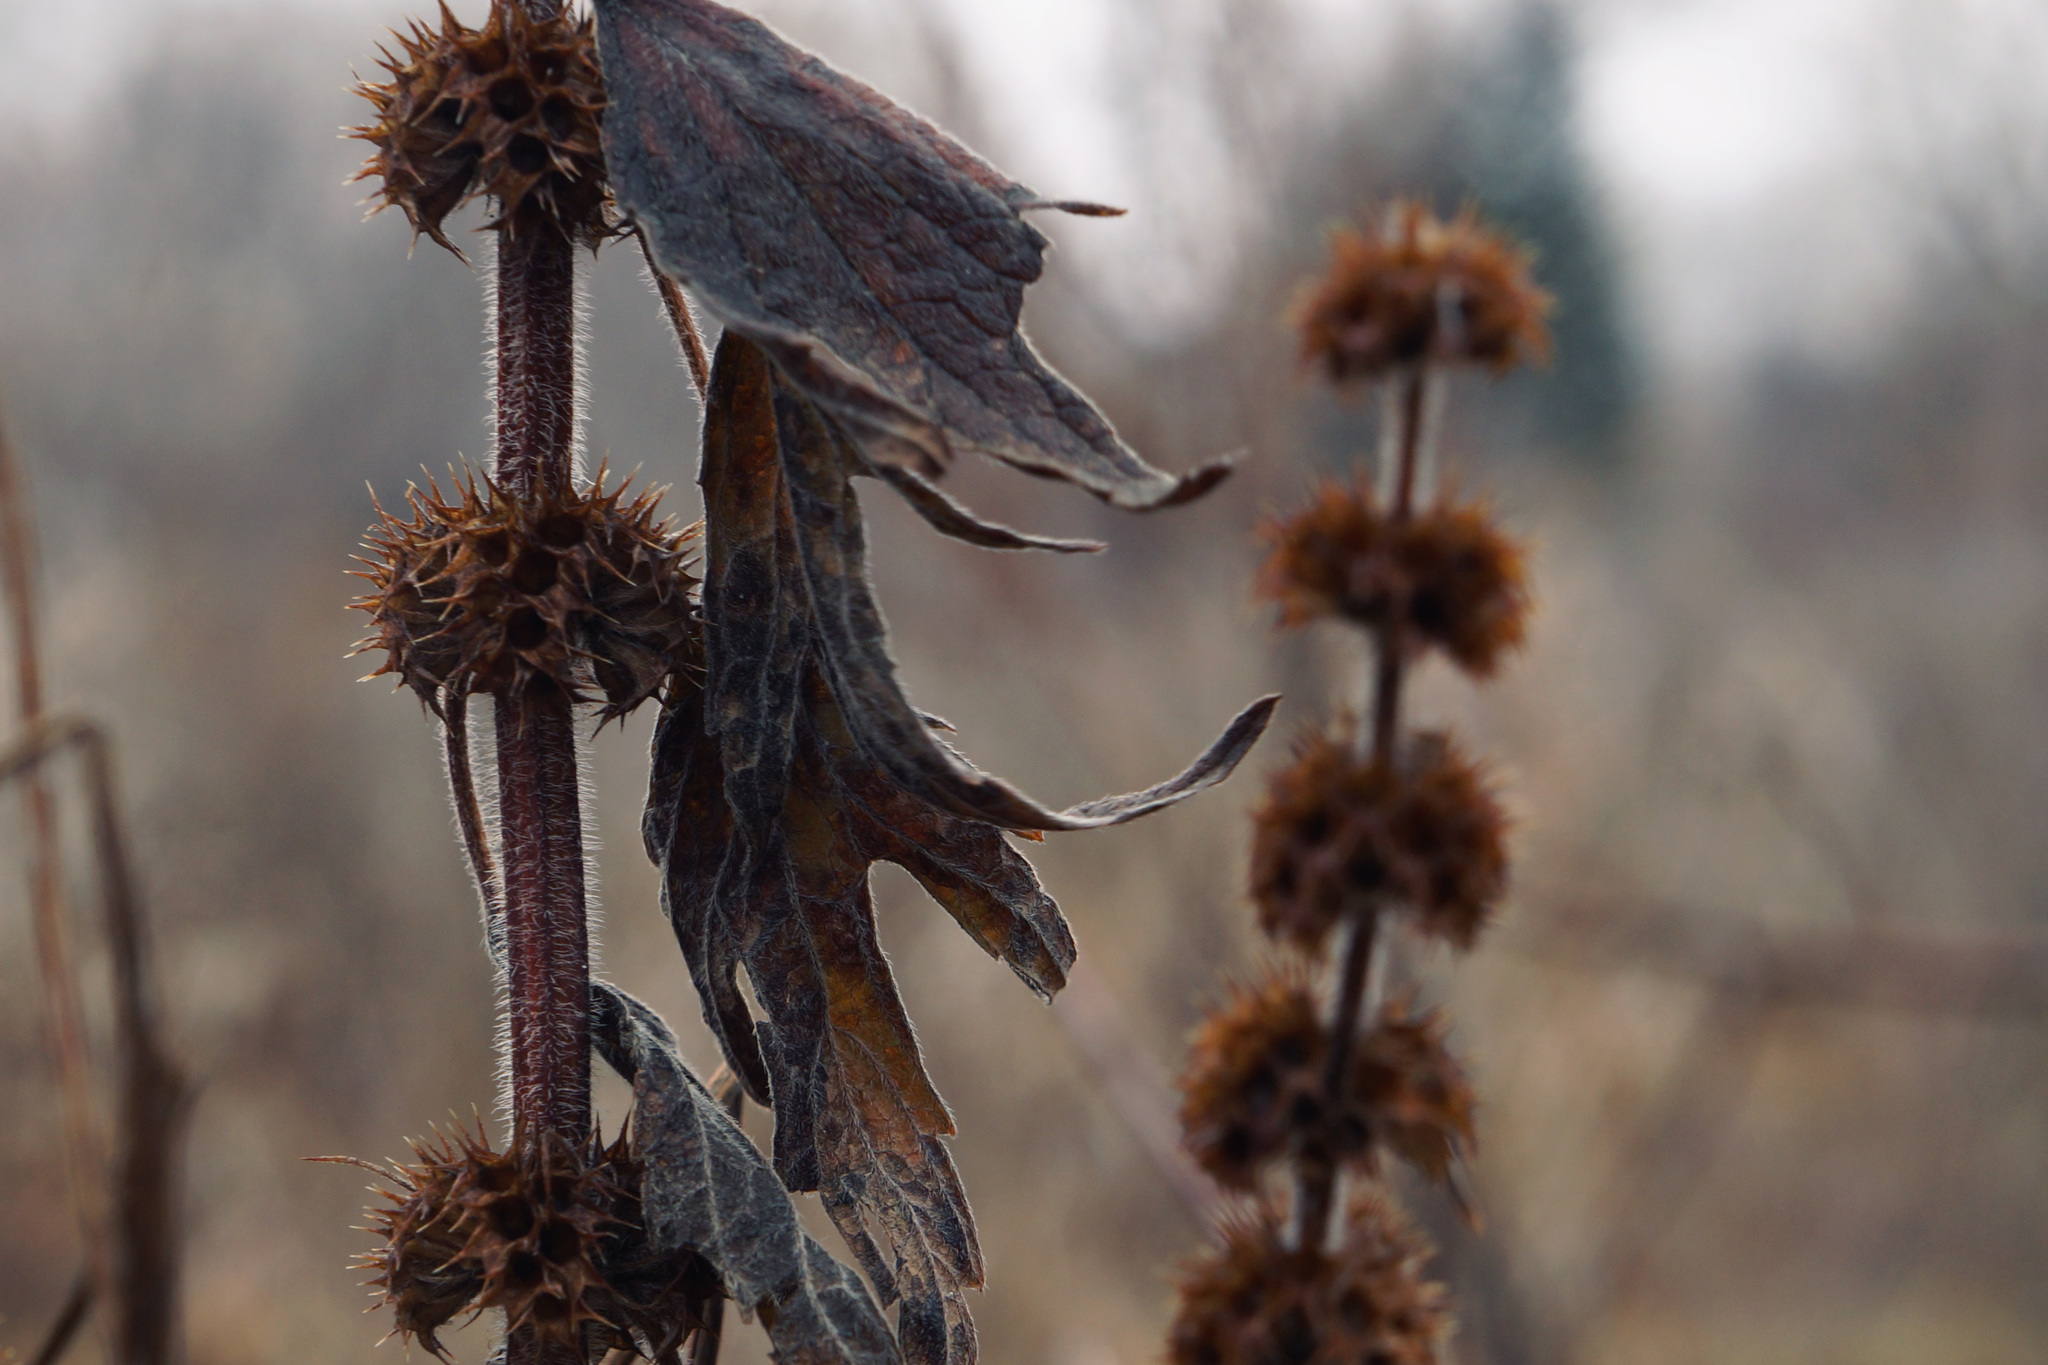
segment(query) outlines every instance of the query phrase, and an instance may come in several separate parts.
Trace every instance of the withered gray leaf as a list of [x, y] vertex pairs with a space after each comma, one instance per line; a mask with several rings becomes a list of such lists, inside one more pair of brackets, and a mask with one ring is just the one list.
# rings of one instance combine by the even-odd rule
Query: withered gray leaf
[[633, 1150], [644, 1169], [640, 1206], [648, 1239], [661, 1250], [692, 1250], [713, 1264], [734, 1301], [761, 1317], [780, 1365], [895, 1365], [901, 1358], [887, 1323], [859, 1279], [804, 1231], [782, 1183], [721, 1106], [681, 1061], [672, 1032], [651, 1008], [605, 982], [592, 987], [592, 1037], [601, 1057], [634, 1086]]
[[1035, 550], [1059, 553], [1099, 553], [1108, 547], [1101, 542], [1037, 537], [979, 519], [971, 511], [909, 467], [882, 462], [871, 462], [866, 472], [891, 486], [926, 522], [941, 533], [979, 547], [996, 550]]
[[1279, 699], [1271, 695], [1248, 706], [1197, 760], [1177, 776], [1136, 793], [1100, 798], [1056, 813], [970, 764], [935, 739], [901, 689], [887, 648], [886, 629], [867, 578], [864, 524], [849, 472], [860, 467], [860, 456], [847, 433], [798, 390], [777, 378], [772, 390], [783, 465], [814, 616], [813, 628], [835, 695], [861, 748], [912, 794], [949, 813], [1014, 830], [1083, 830], [1123, 823], [1173, 804], [1226, 779], [1264, 730]]
[[1143, 510], [1187, 501], [1227, 475], [1228, 463], [1211, 463], [1176, 479], [1144, 463], [1081, 394], [1043, 363], [1017, 328], [1024, 290], [1041, 275], [1047, 239], [1020, 215], [1033, 207], [1096, 211], [1092, 205], [1047, 204], [929, 124], [789, 43], [750, 17], [707, 0], [594, 0], [608, 100], [602, 137], [614, 195], [645, 235], [657, 267], [691, 289], [722, 322], [751, 336], [814, 399], [860, 433], [876, 459], [940, 470], [956, 448], [977, 450], [1029, 472], [1068, 480], [1120, 506]]

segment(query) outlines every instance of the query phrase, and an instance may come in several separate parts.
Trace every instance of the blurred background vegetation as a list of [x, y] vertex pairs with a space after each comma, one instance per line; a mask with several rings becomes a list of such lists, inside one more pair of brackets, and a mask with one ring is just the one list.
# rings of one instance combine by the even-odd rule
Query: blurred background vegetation
[[[1029, 71], [1005, 65], [1019, 17], [941, 0], [762, 4], [790, 34], [924, 110], [1051, 195], [1123, 199], [1132, 219], [1046, 223], [1061, 245], [1028, 317], [1039, 343], [1164, 467], [1242, 447], [1242, 473], [1201, 505], [1139, 520], [989, 468], [959, 468], [953, 491], [1005, 522], [1113, 543], [1087, 562], [992, 555], [938, 540], [884, 497], [871, 499], [881, 592], [916, 700], [954, 721], [974, 758], [1056, 802], [1140, 785], [1172, 769], [1251, 695], [1285, 690], [1282, 732], [1346, 699], [1357, 664], [1338, 635], [1279, 639], [1247, 596], [1256, 521], [1371, 451], [1372, 410], [1323, 396], [1300, 374], [1281, 318], [1328, 225], [1402, 189], [1482, 208], [1532, 242], [1559, 307], [1553, 368], [1455, 389], [1445, 456], [1533, 541], [1541, 610], [1528, 654], [1483, 696], [1429, 671], [1418, 696], [1497, 751], [1520, 823], [1514, 905], [1466, 966], [1409, 948], [1399, 969], [1452, 1007], [1484, 1097], [1476, 1178], [1483, 1238], [1417, 1190], [1459, 1301], [1458, 1362], [2037, 1362], [2048, 1357], [2048, 494], [2048, 27], [2029, 5], [1833, 1], [1835, 47], [1743, 0], [1465, 0], [1450, 6], [1335, 0], [1075, 0], [1050, 10]], [[493, 1106], [492, 995], [430, 729], [410, 699], [357, 683], [344, 557], [369, 518], [365, 479], [389, 502], [421, 468], [486, 454], [477, 277], [387, 217], [360, 223], [345, 72], [403, 12], [368, 6], [26, 6], [0, 29], [46, 67], [10, 66], [17, 135], [0, 152], [0, 382], [40, 509], [54, 704], [99, 713], [117, 736], [179, 1044], [204, 1084], [190, 1141], [188, 1328], [194, 1365], [360, 1360], [387, 1328], [353, 1284], [361, 1180], [306, 1155], [389, 1155], [435, 1120]], [[1144, 1093], [1107, 1093], [1082, 1060], [1087, 1045], [1177, 1069], [1187, 1028], [1256, 947], [1241, 896], [1247, 808], [1284, 732], [1224, 791], [1126, 830], [1050, 839], [1036, 857], [1124, 1022], [1042, 1008], [893, 871], [883, 875], [884, 932], [959, 1136], [993, 1278], [977, 1316], [997, 1365], [1140, 1365], [1158, 1358], [1171, 1269], [1199, 1232], [1130, 1129]], [[34, 1342], [78, 1265], [18, 878], [0, 887], [0, 1343]], [[693, 518], [694, 406], [633, 253], [610, 249], [589, 273], [589, 453], [659, 484]], [[591, 746], [607, 972], [665, 1010], [700, 1067], [715, 1062], [638, 846], [647, 715]], [[1696, 119], [1759, 129], [1741, 166], [1694, 162], [1639, 102], [1679, 51], [1734, 71]]]

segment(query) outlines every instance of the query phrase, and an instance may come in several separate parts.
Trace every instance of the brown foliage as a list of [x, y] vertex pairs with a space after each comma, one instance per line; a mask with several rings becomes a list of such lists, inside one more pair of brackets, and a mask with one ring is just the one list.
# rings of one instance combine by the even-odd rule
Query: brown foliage
[[1369, 1191], [1352, 1202], [1340, 1247], [1335, 1252], [1291, 1246], [1282, 1214], [1272, 1206], [1259, 1206], [1224, 1229], [1223, 1246], [1191, 1265], [1180, 1279], [1180, 1305], [1167, 1342], [1170, 1365], [1433, 1365], [1449, 1325], [1438, 1287], [1421, 1279], [1421, 1267], [1431, 1249], [1391, 1203]]
[[[703, 685], [675, 688], [658, 727], [645, 830], [650, 854], [663, 869], [664, 900], [713, 1030], [752, 1095], [776, 1108], [775, 1169], [791, 1189], [815, 1189], [886, 1300], [903, 1299], [899, 1331], [908, 1360], [967, 1361], [975, 1347], [963, 1291], [982, 1282], [982, 1264], [967, 1204], [942, 1138], [954, 1128], [931, 1082], [876, 935], [868, 872], [878, 860], [903, 865], [988, 952], [1046, 997], [1062, 987], [1075, 947], [1063, 918], [1003, 829], [1092, 828], [1140, 817], [1222, 780], [1265, 726], [1272, 699], [1253, 706], [1186, 773], [1145, 791], [1053, 812], [970, 766], [935, 737], [933, 720], [912, 708], [897, 682], [866, 576], [864, 534], [849, 477], [864, 468], [848, 437], [745, 338], [729, 329], [718, 350], [708, 402], [703, 471], [708, 531], [703, 607], [707, 652]], [[737, 983], [743, 965], [767, 1019], [758, 1030]]]
[[461, 257], [441, 228], [448, 213], [480, 194], [496, 200], [499, 215], [487, 226], [515, 231], [548, 228], [593, 247], [610, 232], [605, 220], [606, 184], [599, 128], [606, 101], [590, 17], [575, 22], [566, 6], [549, 18], [533, 18], [522, 4], [498, 0], [481, 30], [460, 25], [443, 2], [439, 32], [415, 20], [408, 33], [396, 33], [399, 55], [384, 51], [379, 63], [393, 77], [388, 83], [360, 83], [358, 91], [376, 110], [375, 122], [350, 131], [376, 149], [356, 178], [381, 180], [377, 208], [399, 205], [414, 228]]
[[1287, 518], [1269, 522], [1261, 533], [1271, 549], [1258, 581], [1258, 592], [1280, 604], [1282, 625], [1296, 626], [1323, 617], [1342, 617], [1374, 629], [1386, 629], [1396, 645], [1411, 654], [1433, 645], [1474, 676], [1490, 676], [1503, 655], [1522, 644], [1529, 601], [1521, 548], [1496, 526], [1487, 508], [1443, 498], [1416, 517], [1391, 518], [1368, 488], [1333, 481], [1325, 484], [1307, 507]]
[[1348, 726], [1333, 734], [1312, 733], [1299, 744], [1294, 762], [1272, 775], [1265, 800], [1254, 814], [1251, 889], [1265, 930], [1315, 952], [1342, 919], [1382, 904], [1407, 911], [1422, 931], [1468, 949], [1507, 885], [1506, 817], [1480, 769], [1442, 732], [1425, 732], [1409, 737], [1391, 760], [1359, 757]]
[[1419, 202], [1404, 200], [1391, 204], [1382, 221], [1364, 232], [1343, 228], [1332, 234], [1330, 265], [1296, 308], [1302, 355], [1339, 384], [1377, 377], [1399, 367], [1427, 362], [1483, 364], [1497, 372], [1547, 357], [1549, 340], [1543, 319], [1552, 301], [1530, 278], [1528, 252], [1483, 227], [1470, 209], [1444, 223]]
[[1017, 327], [1024, 289], [1042, 274], [1046, 238], [1020, 215], [1034, 208], [1106, 213], [1096, 206], [1045, 202], [924, 121], [789, 43], [756, 20], [708, 0], [595, 0], [609, 100], [604, 144], [618, 204], [644, 234], [659, 269], [691, 289], [709, 310], [769, 353], [793, 383], [852, 432], [873, 462], [936, 474], [961, 450], [975, 450], [1033, 473], [1069, 480], [1122, 507], [1150, 509], [1190, 500], [1220, 483], [1230, 466], [1216, 461], [1176, 478], [1144, 464], [1086, 398], [1043, 364]]

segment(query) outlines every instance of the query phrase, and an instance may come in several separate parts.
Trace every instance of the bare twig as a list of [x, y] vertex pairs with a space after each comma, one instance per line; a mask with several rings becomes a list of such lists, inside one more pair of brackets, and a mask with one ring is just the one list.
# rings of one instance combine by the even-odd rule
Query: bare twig
[[42, 1344], [31, 1359], [31, 1365], [58, 1365], [85, 1320], [94, 1298], [97, 1276], [89, 1266], [81, 1271]]
[[[39, 772], [26, 778], [24, 796], [30, 835], [29, 897], [46, 1022], [62, 1099], [66, 1167], [88, 1259], [87, 1274], [104, 1281], [110, 1269], [106, 1243], [105, 1144], [92, 1094], [89, 1057], [76, 966], [69, 944], [55, 806], [48, 786]], [[35, 549], [32, 522], [19, 466], [0, 412], [0, 576], [13, 633], [17, 715], [24, 732], [36, 725], [42, 714], [42, 676], [34, 580]]]
[[115, 1300], [115, 1355], [122, 1365], [167, 1365], [172, 1358], [178, 1271], [175, 1207], [176, 1174], [187, 1087], [159, 1040], [152, 964], [118, 807], [109, 742], [95, 723], [73, 716], [39, 721], [19, 743], [0, 756], [0, 784], [27, 780], [62, 751], [77, 748], [82, 758], [114, 980], [114, 998], [121, 1071], [121, 1100], [109, 1285]]
[[636, 228], [635, 235], [640, 244], [653, 284], [663, 303], [700, 402], [708, 391], [710, 364], [709, 355], [689, 301], [676, 281], [665, 274], [656, 262], [645, 234]]

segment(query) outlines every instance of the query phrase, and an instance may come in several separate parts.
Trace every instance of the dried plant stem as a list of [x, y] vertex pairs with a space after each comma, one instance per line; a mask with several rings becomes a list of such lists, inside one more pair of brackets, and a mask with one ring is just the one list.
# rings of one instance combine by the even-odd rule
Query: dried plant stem
[[[70, 950], [54, 802], [40, 771], [26, 778], [24, 795], [31, 845], [29, 877], [31, 915], [46, 1022], [62, 1100], [66, 1166], [86, 1250], [89, 1275], [103, 1284], [110, 1269], [106, 1245], [105, 1148], [91, 1088], [90, 1065], [75, 962]], [[4, 427], [0, 422], [0, 577], [13, 630], [17, 714], [24, 733], [34, 727], [42, 716], [42, 681], [34, 582], [34, 549], [32, 525], [18, 463]]]
[[[1327, 1113], [1338, 1113], [1343, 1107], [1356, 1041], [1365, 1010], [1381, 908], [1370, 902], [1354, 913], [1348, 927], [1331, 1030], [1331, 1043], [1324, 1083]], [[1398, 374], [1382, 419], [1394, 425], [1386, 448], [1393, 452], [1389, 517], [1397, 525], [1413, 515], [1424, 434], [1428, 368], [1420, 363]], [[1374, 630], [1374, 663], [1369, 755], [1374, 762], [1392, 762], [1398, 740], [1406, 651], [1397, 620]], [[1305, 1158], [1300, 1165], [1297, 1209], [1299, 1246], [1320, 1248], [1327, 1242], [1335, 1200], [1339, 1168], [1327, 1153]]]
[[95, 1296], [96, 1277], [89, 1269], [80, 1273], [43, 1342], [31, 1360], [31, 1365], [54, 1365], [62, 1358], [85, 1319]]
[[109, 1281], [116, 1308], [114, 1355], [124, 1365], [165, 1365], [172, 1359], [178, 1267], [175, 1210], [175, 1176], [187, 1095], [185, 1083], [160, 1041], [151, 960], [116, 798], [110, 747], [99, 727], [79, 718], [38, 721], [16, 747], [0, 756], [0, 783], [28, 780], [55, 755], [73, 747], [82, 752], [95, 858], [99, 871], [113, 978], [116, 1034], [120, 1061], [119, 1151], [111, 1232], [112, 1254]]
[[710, 366], [709, 355], [689, 301], [679, 285], [665, 274], [656, 263], [644, 232], [636, 230], [635, 234], [647, 264], [653, 284], [661, 299], [700, 400], [708, 393]]

